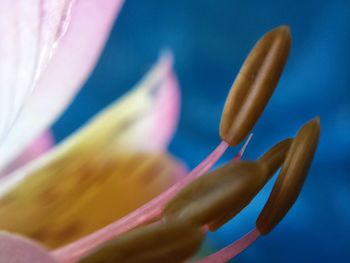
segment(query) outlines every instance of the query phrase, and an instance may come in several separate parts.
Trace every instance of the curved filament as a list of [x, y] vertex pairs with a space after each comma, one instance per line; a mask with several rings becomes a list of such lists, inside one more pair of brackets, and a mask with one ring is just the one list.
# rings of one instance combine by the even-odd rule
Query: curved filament
[[260, 236], [260, 235], [259, 231], [255, 228], [242, 237], [238, 240], [224, 248], [196, 262], [199, 263], [225, 263], [237, 256], [255, 242]]

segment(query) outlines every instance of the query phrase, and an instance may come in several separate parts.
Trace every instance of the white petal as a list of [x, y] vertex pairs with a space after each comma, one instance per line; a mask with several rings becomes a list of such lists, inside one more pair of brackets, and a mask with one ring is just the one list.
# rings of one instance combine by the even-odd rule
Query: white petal
[[0, 34], [2, 37], [0, 43], [0, 54], [1, 58], [0, 63], [0, 142], [3, 141], [9, 131], [17, 118], [22, 108], [24, 103], [34, 88], [43, 67], [48, 60], [58, 39], [64, 31], [64, 27], [71, 5], [72, 0], [66, 1], [62, 1], [53, 8], [51, 2], [56, 2], [52, 0], [48, 1], [32, 0], [34, 1], [9, 0], [5, 0], [1, 2], [0, 17]]
[[[94, 66], [108, 36], [116, 14], [121, 6], [122, 0], [102, 0], [80, 1], [75, 2], [72, 8], [69, 26], [66, 33], [62, 35], [64, 28], [67, 24], [64, 18], [68, 16], [70, 11], [66, 4], [72, 1], [44, 1], [47, 9], [43, 17], [44, 25], [42, 29], [45, 41], [41, 42], [40, 47], [44, 55], [39, 57], [41, 74], [37, 84], [33, 92], [26, 102], [22, 111], [7, 137], [0, 146], [0, 171], [31, 143], [30, 142], [46, 130], [59, 116], [74, 97]], [[51, 47], [56, 45], [58, 37], [60, 39], [53, 55]], [[53, 37], [50, 33], [58, 26], [58, 30]], [[57, 10], [60, 10], [66, 16], [57, 16]], [[51, 61], [47, 62], [52, 54]], [[61, 6], [57, 3], [65, 3]]]

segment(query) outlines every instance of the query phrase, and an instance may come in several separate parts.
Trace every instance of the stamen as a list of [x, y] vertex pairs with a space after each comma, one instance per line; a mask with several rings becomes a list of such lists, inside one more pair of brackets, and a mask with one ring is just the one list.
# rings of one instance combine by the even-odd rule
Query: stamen
[[155, 198], [146, 204], [126, 216], [111, 224], [77, 241], [52, 252], [55, 257], [61, 262], [73, 262], [89, 252], [93, 248], [117, 236], [126, 232], [159, 216], [161, 213], [165, 204], [169, 201], [184, 187], [194, 180], [208, 171], [219, 159], [222, 156], [229, 146], [226, 142], [222, 141], [210, 155], [206, 158], [183, 179]]
[[164, 210], [163, 215], [166, 219], [179, 218], [188, 222], [201, 226], [208, 224], [210, 230], [216, 230], [246, 207], [272, 176], [283, 162], [292, 139], [286, 139], [273, 147], [265, 153], [261, 159], [255, 162], [231, 162], [199, 178], [180, 191], [166, 206]]
[[320, 133], [320, 122], [318, 117], [306, 124], [302, 127], [293, 141], [287, 154], [285, 161], [267, 202], [256, 222], [257, 228], [259, 229], [260, 233], [264, 235], [270, 232], [283, 218], [285, 216], [296, 200], [302, 188], [304, 182], [307, 176], [308, 170], [311, 164], [317, 146]]
[[249, 144], [250, 143], [253, 136], [253, 133], [250, 133], [247, 139], [241, 149], [236, 155], [233, 159], [233, 161], [236, 161], [241, 160], [241, 159], [243, 156]]
[[234, 82], [227, 98], [224, 108], [220, 125], [220, 137], [232, 146], [239, 144], [243, 139], [250, 132], [262, 113], [274, 91], [287, 59], [289, 52], [291, 42], [290, 29], [286, 26], [280, 26], [264, 35], [257, 43], [248, 56]]
[[[241, 142], [244, 137], [248, 134], [261, 114], [273, 92], [288, 56], [290, 45], [290, 33], [288, 27], [283, 26], [276, 29], [266, 34], [257, 44], [246, 60], [231, 90], [225, 105], [220, 126], [220, 135], [223, 140], [215, 150], [187, 176], [154, 199], [123, 218], [109, 225], [86, 237], [58, 250], [52, 252], [55, 257], [61, 262], [73, 262], [89, 252], [95, 247], [142, 224], [149, 222], [160, 216], [165, 205], [183, 188], [191, 182], [208, 171], [218, 160], [230, 145], [234, 146]], [[246, 143], [235, 159], [240, 159], [246, 147]], [[251, 139], [250, 135], [247, 142]]]
[[[205, 226], [208, 230], [213, 231], [214, 231], [225, 223], [232, 218], [237, 214], [237, 211], [232, 211], [220, 218], [210, 224]], [[243, 145], [241, 149], [235, 156], [232, 160], [232, 162], [238, 161], [241, 160], [247, 148], [253, 137], [253, 133], [250, 133], [247, 139]]]
[[[287, 139], [280, 142], [273, 147], [258, 160], [259, 163], [265, 163], [270, 175], [273, 175], [285, 158], [282, 169], [268, 201], [256, 222], [257, 228], [247, 234], [237, 241], [215, 253], [197, 262], [200, 263], [222, 263], [227, 262], [232, 259], [254, 243], [254, 242], [260, 235], [264, 235], [271, 231], [280, 221], [285, 215], [293, 204], [300, 192], [303, 183], [305, 179], [315, 151], [317, 146], [320, 130], [320, 126], [319, 119], [317, 118], [304, 125], [298, 133], [295, 139]], [[217, 223], [214, 228], [218, 228]], [[222, 223], [222, 219], [219, 223]]]
[[81, 263], [94, 263], [99, 262], [110, 263], [121, 262], [125, 263], [146, 262], [170, 262], [177, 263], [187, 259], [197, 252], [204, 238], [204, 232], [199, 228], [181, 221], [176, 221], [157, 223], [135, 229], [102, 245], [91, 254], [78, 262]]
[[[262, 157], [257, 160], [256, 162], [263, 166], [264, 173], [263, 171], [258, 179], [265, 178], [265, 184], [269, 180], [281, 165], [284, 160], [292, 140], [290, 139], [285, 139], [275, 145], [266, 152], [264, 153]], [[231, 207], [228, 212], [218, 217], [212, 222], [208, 226], [211, 231], [215, 231], [223, 225], [230, 220], [237, 214], [241, 211], [235, 207]], [[265, 185], [263, 184], [260, 186], [262, 187]], [[254, 196], [250, 197], [253, 198]]]
[[241, 238], [228, 246], [196, 262], [199, 263], [225, 263], [232, 259], [238, 255], [250, 246], [260, 237], [260, 232], [256, 229], [254, 229]]
[[164, 210], [164, 217], [169, 220], [177, 218], [196, 225], [201, 226], [215, 222], [229, 211], [235, 211], [235, 215], [248, 205], [254, 197], [265, 184], [268, 178], [264, 165], [257, 162], [245, 162], [231, 162], [203, 176], [190, 184], [179, 192], [167, 205]]
[[283, 140], [278, 143], [271, 148], [258, 159], [257, 161], [265, 166], [268, 171], [269, 176], [273, 176], [281, 165], [282, 165], [290, 148], [290, 146], [293, 140], [290, 138]]

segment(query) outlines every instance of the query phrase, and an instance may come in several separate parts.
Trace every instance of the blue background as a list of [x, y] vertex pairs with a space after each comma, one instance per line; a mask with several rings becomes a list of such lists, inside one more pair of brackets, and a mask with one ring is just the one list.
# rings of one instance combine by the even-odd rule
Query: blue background
[[[54, 127], [55, 136], [61, 140], [97, 112], [134, 85], [156, 60], [162, 48], [171, 48], [175, 56], [175, 65], [182, 91], [182, 110], [179, 128], [170, 148], [171, 152], [193, 167], [219, 142], [218, 129], [222, 107], [229, 88], [245, 57], [258, 38], [265, 32], [281, 24], [288, 24], [292, 30], [293, 41], [291, 54], [283, 76], [269, 105], [254, 130], [255, 135], [246, 155], [248, 159], [255, 159], [267, 148], [282, 138], [293, 136], [302, 124], [317, 115], [321, 117], [322, 134], [319, 148], [308, 179], [296, 204], [280, 225], [270, 234], [259, 241], [234, 261], [239, 262], [350, 262], [350, 164], [349, 160], [350, 146], [350, 1], [266, 1], [152, 0], [145, 1], [127, 0], [115, 26], [106, 48], [94, 72], [73, 104]], [[271, 182], [244, 212], [218, 232], [211, 235], [207, 242], [207, 246], [217, 249], [229, 243], [254, 226], [255, 219], [263, 206], [271, 188]], [[229, 153], [223, 160], [230, 157]]]

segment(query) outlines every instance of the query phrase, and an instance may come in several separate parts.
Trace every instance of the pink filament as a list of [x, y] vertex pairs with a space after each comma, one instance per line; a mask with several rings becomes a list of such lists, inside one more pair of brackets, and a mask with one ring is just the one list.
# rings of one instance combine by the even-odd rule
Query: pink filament
[[178, 193], [181, 189], [200, 176], [208, 171], [219, 159], [222, 156], [229, 146], [225, 141], [222, 141], [207, 158], [206, 158], [184, 178], [155, 198], [138, 209], [115, 222], [81, 239], [66, 246], [52, 252], [52, 254], [59, 262], [70, 263], [74, 262], [97, 246], [142, 224], [160, 215], [166, 203]]
[[223, 263], [227, 262], [237, 256], [255, 242], [260, 236], [260, 235], [259, 231], [255, 228], [238, 240], [226, 247], [222, 249], [217, 252], [210, 255], [196, 262], [199, 263]]
[[249, 144], [253, 136], [253, 133], [250, 133], [247, 139], [242, 147], [235, 157], [234, 156], [233, 161], [237, 161], [241, 159]]

